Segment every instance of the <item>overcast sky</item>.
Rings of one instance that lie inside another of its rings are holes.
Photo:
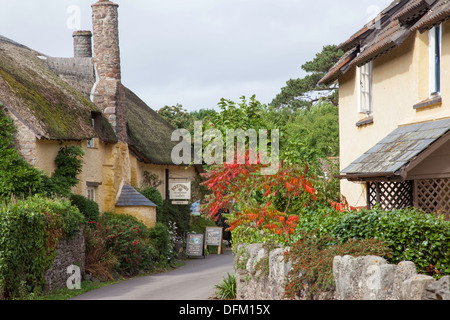
[[[344,41],[389,4],[391,0],[227,0],[115,0],[119,5],[119,20],[123,83],[135,92],[151,107],[156,110],[166,105],[181,104],[187,110],[216,107],[221,98],[238,101],[241,96],[249,97],[254,94],[262,103],[270,103],[289,79],[302,77],[301,64],[311,60],[326,45],[340,43]],[[59,57],[69,57],[73,55],[73,43],[72,34],[75,29],[92,30],[91,5],[95,0],[0,0],[0,34],[50,56]]]

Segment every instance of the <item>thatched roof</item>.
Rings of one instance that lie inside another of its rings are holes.
[[[85,97],[51,71],[45,61],[47,57],[37,52],[4,37],[0,37],[0,102],[35,133],[38,138],[56,140],[82,140],[99,137],[104,141],[112,142],[117,141],[113,130],[105,118],[101,127],[101,131],[96,132],[92,125],[92,115],[100,113],[99,109]]]
[[[97,137],[106,142],[118,142],[113,129],[105,117],[101,116],[102,121],[99,125],[97,120],[102,111],[90,101],[89,94],[95,79],[91,58],[58,58],[48,57],[6,38],[0,36],[0,102],[35,133],[38,138],[53,140],[83,140]],[[126,109],[130,151],[142,162],[163,165],[172,165],[171,152],[176,143],[171,141],[171,136],[175,128],[144,102],[128,88],[124,88],[127,102]],[[92,116],[96,118],[95,128],[92,127]]]
[[[135,94],[127,88],[125,88],[125,93],[127,101],[127,110],[128,132],[130,140],[129,148],[141,161],[149,163],[164,165],[173,164],[171,157],[171,152],[176,143],[171,141],[172,132],[176,129],[157,113],[153,110]]]

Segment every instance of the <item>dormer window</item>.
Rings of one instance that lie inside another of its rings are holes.
[[[441,49],[442,33],[442,29],[441,25],[432,28],[429,32],[429,89],[430,97],[435,97],[440,96],[441,88]]]
[[[358,107],[360,112],[369,115],[373,114],[373,90],[372,86],[373,72],[373,62],[369,62],[369,63],[357,68],[357,75],[359,87],[358,93],[359,99]]]
[[[90,148],[95,148],[95,140],[96,139],[92,138],[88,140],[87,141],[87,147]],[[93,117],[92,116],[91,121],[92,127],[95,128],[95,118]]]
[[[100,112],[93,112],[95,111],[91,112],[91,122],[92,126],[97,133],[101,130],[102,116]],[[95,138],[94,138],[87,140],[87,147],[90,148],[96,148],[96,142]]]

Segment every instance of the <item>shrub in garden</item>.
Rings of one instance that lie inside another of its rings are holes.
[[[285,255],[285,261],[291,263],[292,267],[287,276],[285,294],[287,298],[292,299],[307,288],[309,288],[306,296],[312,297],[319,291],[326,291],[334,288],[334,279],[332,270],[333,260],[335,256],[341,256],[350,255],[356,257],[360,256],[373,255],[389,258],[391,254],[391,252],[385,243],[379,240],[368,239],[358,240],[351,240],[341,245],[337,239],[325,234],[319,235],[313,232],[302,232],[297,236],[301,239],[293,244],[290,249]]]
[[[14,141],[13,137],[14,127],[14,123],[10,118],[6,116],[0,105],[0,200],[10,199],[13,194],[19,197],[22,196],[27,196],[41,191],[42,175],[40,171],[28,164],[14,147]]]
[[[336,225],[333,231],[334,236],[339,238],[342,241],[347,241],[351,239],[358,239],[373,238],[385,241],[393,251],[393,255],[390,261],[396,263],[403,261],[413,261],[416,265],[419,272],[432,274],[438,277],[444,274],[450,274],[450,221],[444,221],[442,217],[438,217],[432,214],[428,214],[415,209],[394,210],[386,211],[379,209],[373,209],[346,213]]]
[[[157,209],[157,210],[161,210],[161,208],[163,204],[163,199],[161,194],[156,187],[146,187],[138,190],[138,191],[148,199],[158,206]]]
[[[154,250],[153,245],[149,240],[149,229],[144,224],[134,217],[129,215],[110,213],[103,213],[100,222],[91,222],[91,226],[98,228],[103,228],[105,236],[107,249],[111,251],[116,257],[118,261],[115,270],[119,273],[126,276],[131,276],[135,275],[141,271],[150,271],[154,266]]]
[[[98,221],[98,220],[100,216],[99,206],[96,202],[86,198],[86,197],[79,195],[72,194],[70,198],[72,205],[76,206],[85,217],[88,222],[94,221]]]
[[[157,221],[163,224],[172,229],[173,223],[175,224],[178,236],[183,237],[189,231],[190,215],[190,205],[174,205],[168,200],[163,200],[163,199],[159,191],[154,187],[146,187],[138,190],[147,198],[158,206],[156,210],[157,212]]]
[[[71,237],[79,232],[80,224],[84,223],[84,218],[76,207],[71,206],[70,201],[63,199],[49,199],[38,196],[22,200],[14,200],[9,204],[0,206],[0,286],[3,290],[4,298],[8,299],[16,298],[29,293],[41,293],[45,286],[45,273],[51,266],[56,256],[56,250],[59,240]]]
[[[141,272],[145,272],[152,271],[158,268],[163,268],[168,267],[175,256],[173,241],[167,226],[161,223],[157,223],[155,227],[149,228],[133,216],[123,214],[109,213],[103,213],[99,221],[93,221],[89,223],[90,229],[90,239],[92,239],[92,247],[86,250],[94,255],[105,254],[104,260],[97,264],[93,263],[92,269],[97,270],[99,274],[104,273],[107,278],[114,273],[126,276],[133,276]]]
[[[149,230],[149,236],[158,253],[159,260],[161,264],[165,267],[167,267],[171,261],[175,259],[177,254],[174,249],[175,245],[175,241],[177,237],[175,233],[176,233],[176,228],[174,223],[170,223],[172,231],[165,224],[158,222],[155,226]]]

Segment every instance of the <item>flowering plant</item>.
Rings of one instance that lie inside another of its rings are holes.
[[[282,162],[278,171],[275,175],[264,175],[260,173],[264,166],[258,159],[256,164],[251,163],[247,152],[245,156],[245,164],[239,164],[235,163],[216,166],[209,172],[205,174],[206,180],[203,184],[213,192],[207,199],[207,203],[201,207],[202,211],[212,217],[218,218],[217,213],[222,209],[230,209],[231,213],[230,220],[230,231],[242,225],[251,227],[258,230],[265,230],[281,236],[287,241],[294,232],[296,225],[300,218],[293,208],[293,204],[300,200],[305,207],[317,200],[317,192],[308,176],[308,167],[302,168],[293,165],[285,166]]]

